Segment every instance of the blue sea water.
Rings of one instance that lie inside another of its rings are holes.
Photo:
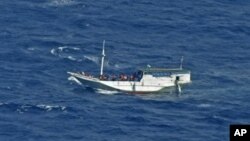
[[[98,1],[84,0],[1,0],[0,5],[0,124],[0,141],[73,141],[77,140],[110,141],[125,141],[129,140],[138,141],[224,141],[229,140],[229,125],[237,123],[250,123],[250,23],[250,2],[246,0],[156,0],[152,1],[120,0],[104,0]],[[183,88],[181,96],[174,92],[168,92],[160,94],[136,95],[131,95],[123,93],[114,93],[99,91],[83,87],[68,79],[67,71],[99,72],[101,47],[104,39],[106,40],[106,47],[107,61],[105,65],[105,72],[128,72],[148,64],[152,66],[173,66],[173,62],[178,62],[181,56],[185,56],[184,67],[192,71],[192,83]]]

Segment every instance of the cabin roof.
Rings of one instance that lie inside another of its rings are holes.
[[[143,71],[145,73],[167,73],[165,72],[171,73],[169,72],[174,73],[190,73],[190,71],[184,69],[176,68],[143,68],[145,69],[140,69],[140,71]]]

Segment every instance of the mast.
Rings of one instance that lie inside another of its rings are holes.
[[[104,61],[105,55],[105,40],[103,40],[103,45],[102,54],[101,65],[100,72],[100,76],[104,75],[103,74]]]

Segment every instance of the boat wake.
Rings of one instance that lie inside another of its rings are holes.
[[[114,91],[101,89],[95,89],[96,93],[107,95],[114,95],[120,93],[119,91],[115,91],[114,89]]]
[[[72,76],[71,76],[67,79],[70,81],[76,82],[77,84],[82,85],[82,83],[74,77]]]

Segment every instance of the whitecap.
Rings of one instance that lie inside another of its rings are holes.
[[[48,5],[51,6],[67,6],[72,5],[77,3],[73,0],[53,0],[49,2]]]
[[[77,51],[81,49],[76,47],[75,47],[61,46],[56,49],[59,50],[61,52],[62,52],[67,49],[70,50],[76,50]]]
[[[77,59],[71,56],[66,57],[70,60],[74,61],[78,60]]]
[[[48,111],[50,111],[52,109],[51,106],[47,105],[39,104],[41,105],[36,105],[38,108],[45,109]]]
[[[54,49],[50,49],[52,50],[50,51],[52,55],[57,55],[56,50],[57,49],[52,48]]]
[[[61,52],[65,49],[69,47],[66,46],[61,46],[63,47],[58,47],[58,50],[62,51]]]
[[[61,109],[63,111],[67,108],[64,106],[62,106]]]
[[[56,106],[47,105],[39,104],[41,105],[36,105],[37,107],[47,110],[45,111],[50,111],[54,109],[61,109],[63,111],[67,108],[65,106],[61,106],[55,105]]]
[[[62,56],[63,54],[64,53],[68,51],[79,51],[80,49],[81,48],[74,47],[60,46],[61,47],[53,48],[51,49],[50,52],[52,55],[58,56]],[[71,60],[76,60],[78,59],[71,57],[73,56],[68,56],[67,58]]]
[[[199,104],[198,107],[203,108],[207,108],[213,106],[209,104]]]
[[[74,47],[71,49],[76,50],[80,50],[80,48]]]

